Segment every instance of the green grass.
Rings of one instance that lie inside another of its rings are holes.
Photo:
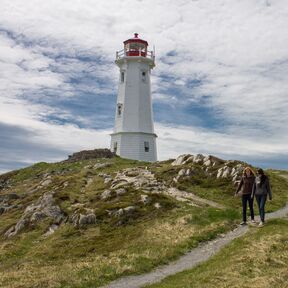
[[[151,288],[181,288],[194,288],[231,287],[276,288],[287,287],[288,275],[287,267],[288,265],[288,237],[287,220],[278,220],[270,220],[267,225],[262,229],[255,228],[250,230],[244,237],[235,240],[216,255],[206,262],[197,266],[193,269],[178,273],[165,279],[161,283],[145,286]]]

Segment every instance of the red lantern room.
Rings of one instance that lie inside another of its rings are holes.
[[[123,59],[121,58],[128,57],[143,57],[152,59],[154,62],[154,55],[153,51],[148,51],[148,42],[138,37],[138,33],[134,33],[134,38],[131,38],[123,42],[124,44],[124,49],[116,52],[116,60]]]
[[[145,57],[147,56],[147,52],[148,42],[139,38],[138,37],[138,33],[134,33],[134,38],[129,39],[125,41],[124,42],[124,47],[125,55],[128,56],[140,56]]]

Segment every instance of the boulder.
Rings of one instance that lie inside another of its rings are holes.
[[[204,157],[202,154],[196,154],[198,155],[194,156],[193,161],[193,163],[198,164],[199,164],[203,163]]]
[[[35,211],[37,212],[33,213],[30,219],[30,222],[38,222],[43,219],[47,217],[47,215],[42,212]]]
[[[127,207],[126,207],[123,209],[125,214],[131,215],[132,214],[136,211],[136,207],[134,206],[129,206]]]
[[[39,186],[41,187],[45,187],[51,184],[52,182],[52,180],[51,179],[47,179],[43,181],[42,181]]]
[[[121,208],[114,213],[114,214],[116,217],[120,217],[120,216],[124,215],[124,209]]]
[[[223,167],[217,170],[217,176],[216,176],[218,180],[221,176],[222,178],[223,168]]]
[[[107,177],[105,178],[104,179],[104,184],[108,184],[109,183],[113,180],[112,177]]]
[[[186,170],[185,169],[181,169],[178,173],[178,176],[181,177],[185,175],[186,174]]]
[[[135,177],[139,175],[140,173],[139,169],[134,169],[128,170],[128,168],[125,172],[125,175],[129,177]]]
[[[120,189],[116,189],[115,192],[117,196],[121,196],[125,194],[127,192],[126,189],[122,188],[118,188]]]
[[[25,227],[29,224],[29,220],[24,218],[22,219],[20,219],[15,226],[10,227],[5,233],[4,236],[8,238],[9,238],[16,235],[17,234]]]
[[[108,167],[112,166],[111,165],[111,163],[96,163],[93,168],[96,169],[102,169]]]
[[[106,200],[112,197],[112,191],[110,190],[106,190],[103,192],[102,193],[100,197],[102,200]]]
[[[121,179],[117,181],[113,181],[113,182],[111,186],[112,189],[116,189],[127,186],[129,184],[127,180],[123,179]]]
[[[230,176],[231,172],[231,168],[226,166],[225,166],[223,170],[222,177],[223,178],[228,178]]]
[[[37,202],[27,206],[20,220],[16,224],[16,225],[11,227],[5,234],[6,237],[10,237],[15,235],[19,232],[26,226],[27,226],[31,223],[35,224],[39,222],[43,219],[48,217],[52,219],[55,224],[60,224],[65,218],[65,216],[58,205],[56,205],[53,196],[54,192],[47,192],[39,198]]]
[[[176,166],[183,165],[189,162],[192,162],[193,160],[193,155],[188,154],[184,154],[179,156],[171,163],[172,166]]]
[[[91,214],[85,215],[80,214],[79,221],[79,225],[81,226],[95,224],[96,222],[96,215],[93,213],[89,213]]]

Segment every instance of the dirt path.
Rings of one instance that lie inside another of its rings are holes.
[[[109,284],[104,288],[137,288],[142,287],[145,285],[152,284],[158,282],[162,280],[167,276],[175,274],[184,270],[190,269],[196,266],[196,265],[205,261],[218,252],[226,245],[230,243],[233,239],[237,238],[245,234],[249,230],[248,226],[239,226],[234,230],[226,234],[222,237],[205,243],[192,250],[186,254],[182,256],[176,261],[170,263],[164,266],[162,266],[146,274],[133,276],[124,277],[114,281]],[[265,214],[267,219],[282,218],[288,216],[288,204],[283,208],[274,212]]]
[[[213,201],[202,198],[190,192],[183,191],[173,187],[171,188],[169,188],[165,191],[160,193],[162,193],[171,196],[180,201],[192,201],[192,205],[193,204],[196,206],[203,206],[207,205],[218,209],[222,209],[226,208],[222,205]]]

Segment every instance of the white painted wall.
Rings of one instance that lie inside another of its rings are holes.
[[[156,135],[154,133],[153,114],[152,110],[151,89],[151,83],[150,78],[151,70],[154,66],[154,60],[143,57],[125,57],[116,61],[119,68],[119,84],[116,107],[114,132],[111,136],[111,149],[113,152],[114,142],[117,142],[117,155],[126,158],[152,162],[157,161]],[[149,152],[145,152],[144,146],[144,142],[149,142]],[[118,114],[118,105],[122,105],[122,110],[121,115]],[[124,82],[121,81],[121,73],[124,72]],[[145,76],[143,76],[142,72],[145,72]]]

